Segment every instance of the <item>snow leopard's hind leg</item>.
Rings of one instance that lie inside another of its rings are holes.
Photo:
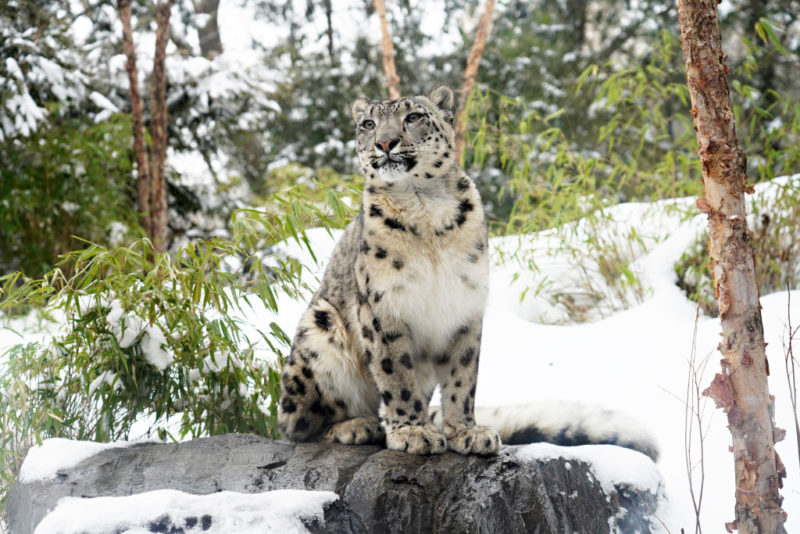
[[[313,302],[302,318],[288,358],[284,363],[281,375],[281,389],[278,418],[281,430],[286,437],[294,441],[311,441],[328,440],[351,444],[382,442],[385,438],[377,417],[377,393],[364,375],[366,371],[359,355],[350,342],[345,322],[338,310],[325,300],[320,298]]]

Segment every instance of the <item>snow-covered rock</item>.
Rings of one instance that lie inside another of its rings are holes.
[[[656,526],[651,516],[663,484],[651,459],[637,452],[610,446],[559,447],[545,446],[506,447],[495,457],[462,456],[454,453],[425,457],[368,446],[275,442],[259,436],[230,434],[180,443],[136,443],[110,448],[75,442],[70,449],[83,459],[78,463],[70,461],[63,442],[46,441],[26,467],[26,478],[15,483],[8,495],[9,524],[12,534],[186,532],[241,534],[253,532],[458,532],[539,533],[582,532],[597,534],[616,532],[653,532]],[[50,448],[62,460],[48,461],[47,469],[34,469]],[[613,477],[603,472],[604,458],[613,456]]]

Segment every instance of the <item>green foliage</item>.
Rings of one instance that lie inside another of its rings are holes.
[[[269,199],[269,211],[245,210],[234,213],[231,237],[187,244],[174,255],[154,253],[150,241],[140,240],[127,247],[109,248],[94,244],[65,255],[54,270],[35,280],[18,273],[0,276],[0,310],[9,313],[34,307],[41,309],[44,317],[63,326],[50,340],[15,346],[5,356],[0,376],[0,428],[4,428],[0,443],[0,489],[4,495],[30,445],[46,437],[61,437],[102,441],[124,439],[146,434],[164,438],[185,438],[231,432],[251,432],[277,438],[278,367],[291,341],[275,322],[257,332],[271,354],[257,353],[255,341],[247,337],[240,316],[261,309],[277,313],[279,294],[296,295],[304,286],[302,265],[294,258],[268,254],[275,244],[292,238],[312,252],[304,230],[309,220],[329,228],[341,226],[353,215],[334,190],[318,184],[321,202],[304,199],[305,187],[289,189]]]
[[[128,115],[118,115],[105,122],[91,123],[80,117],[61,115],[57,106],[51,106],[51,122],[28,137],[6,141],[0,148],[0,273],[18,269],[35,278],[54,267],[58,256],[83,245],[76,237],[102,244],[111,244],[140,233],[135,211],[131,205],[129,186],[131,170],[127,150],[130,145],[131,124]]]
[[[535,252],[566,259],[570,272],[579,274],[581,287],[565,295],[544,282],[535,289],[537,294],[544,292],[574,321],[589,320],[640,301],[646,293],[631,263],[647,250],[648,244],[663,236],[623,229],[621,234],[608,208],[620,202],[695,196],[702,193],[701,173],[683,73],[676,77],[675,64],[680,57],[679,43],[668,32],[664,32],[639,63],[620,67],[617,62],[589,66],[575,79],[573,103],[584,102],[584,107],[552,109],[487,90],[473,95],[470,104],[470,139],[464,159],[481,173],[478,182],[486,198],[496,193],[498,180],[503,182],[492,228],[496,234],[527,233],[551,229],[557,237],[555,250]],[[766,100],[763,92],[748,84],[758,69],[755,46],[745,39],[748,56],[732,74],[734,110],[741,142],[749,158],[749,172],[757,183],[796,171],[800,165],[800,107],[795,96],[771,90]],[[796,284],[797,254],[789,229],[796,228],[796,188],[785,186],[773,205],[752,204],[758,216],[754,231],[762,293]],[[680,285],[709,311],[715,308],[704,247],[695,243],[676,267]],[[761,21],[765,42],[773,43],[778,38],[768,23]],[[502,179],[479,169],[502,168]],[[536,270],[535,258],[517,258]],[[584,117],[585,127],[575,123],[575,113]]]
[[[576,110],[542,110],[519,99],[487,91],[474,95],[470,104],[470,139],[466,160],[478,167],[501,167],[505,179],[500,198],[510,206],[507,216],[493,224],[492,231],[499,234],[531,233],[553,228],[558,246],[545,253],[566,259],[569,269],[580,277],[582,288],[571,294],[555,292],[549,296],[573,320],[582,321],[603,316],[642,300],[647,293],[632,264],[659,235],[649,235],[649,229],[618,228],[608,208],[622,201],[649,201],[697,194],[701,188],[699,163],[693,153],[696,143],[688,114],[676,104],[688,100],[685,82],[673,81],[670,69],[679,44],[665,31],[657,48],[639,65],[620,69],[613,63],[589,66],[577,79],[573,89],[589,101],[583,111],[588,118],[601,124],[590,143],[571,137],[575,132],[564,119]],[[534,257],[518,259],[536,269]],[[487,197],[487,181],[477,181]],[[537,292],[549,291],[548,284],[538,286]]]
[[[761,18],[755,28],[763,44],[744,39],[747,57],[736,71],[732,83],[735,118],[740,141],[748,158],[748,173],[754,183],[772,181],[765,190],[756,193],[749,203],[749,213],[753,215],[749,223],[756,262],[756,277],[761,295],[800,286],[800,245],[796,236],[800,221],[800,201],[797,178],[774,180],[778,176],[796,173],[800,167],[800,103],[795,96],[785,95],[771,88],[766,94],[747,82],[756,81],[759,70],[765,68],[756,58],[778,54],[796,64],[800,59],[800,51],[786,51],[772,21]],[[707,248],[708,234],[704,231],[684,254],[674,267],[680,286],[691,300],[699,302],[704,313],[711,316],[718,315],[718,306],[709,265],[710,260]]]
[[[665,32],[658,50],[644,65],[621,69],[612,64],[589,66],[578,78],[574,90],[589,94],[592,98],[582,113],[601,123],[589,144],[578,143],[564,127],[563,118],[569,110],[542,111],[521,101],[486,90],[472,99],[468,158],[475,166],[500,166],[507,178],[505,191],[515,200],[503,232],[535,231],[558,226],[620,201],[651,200],[696,194],[699,190],[699,164],[693,154],[695,139],[685,108],[679,110],[674,101],[686,102],[688,98],[685,82],[673,81],[668,69],[679,44]]]
[[[276,193],[295,190],[300,186],[303,191],[303,198],[311,202],[321,203],[326,200],[326,196],[333,195],[349,205],[359,205],[362,189],[359,184],[364,179],[357,175],[343,175],[331,167],[325,166],[315,169],[296,163],[289,163],[270,170],[267,181],[268,189],[262,192],[268,192],[274,198]],[[331,202],[329,206],[335,206]]]
[[[797,194],[799,181],[797,176],[772,182],[764,192],[758,192],[749,204],[749,211],[753,216],[749,223],[756,262],[756,278],[761,295],[800,287],[800,242],[797,238],[797,230],[800,226],[800,198]],[[710,316],[718,316],[718,305],[713,284],[713,278],[710,268],[710,258],[706,244],[709,238],[707,232],[702,232],[674,266],[679,285],[691,300],[699,303],[704,313]]]
[[[710,269],[710,260],[707,247],[708,239],[708,232],[702,232],[690,245],[688,249],[682,253],[681,257],[674,266],[674,271],[677,277],[677,285],[682,289],[689,299],[700,304],[702,312],[707,316],[716,317],[718,313],[718,306],[713,285],[713,276]]]

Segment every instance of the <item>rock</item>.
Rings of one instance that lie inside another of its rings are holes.
[[[489,533],[549,533],[576,532],[598,534],[614,531],[647,533],[655,530],[651,515],[656,510],[658,497],[651,488],[638,488],[626,483],[604,488],[587,463],[574,459],[530,459],[516,447],[504,447],[497,457],[462,456],[452,453],[436,456],[422,457],[372,446],[352,446],[318,443],[296,444],[250,435],[230,434],[174,444],[146,443],[105,450],[70,468],[59,470],[53,479],[16,482],[7,495],[10,534],[29,534],[63,496],[89,497],[130,495],[162,489],[173,489],[200,495],[223,491],[257,493],[279,489],[333,490],[341,498],[324,506],[324,525],[317,521],[304,523],[309,532],[362,533],[398,532]]]

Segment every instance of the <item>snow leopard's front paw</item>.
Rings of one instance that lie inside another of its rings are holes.
[[[347,420],[332,425],[326,434],[325,441],[333,441],[345,444],[356,444],[379,443],[384,440],[384,431],[377,417],[358,417]]]
[[[491,455],[497,454],[501,446],[501,442],[497,432],[490,428],[483,426],[478,426],[468,427],[464,426],[458,427],[449,424],[445,426],[445,432],[449,449],[462,454],[468,454]]]
[[[444,453],[447,449],[447,443],[445,438],[441,432],[432,425],[429,424],[420,426],[403,426],[396,429],[387,431],[386,440],[387,448],[392,450],[405,451],[410,453],[423,455]]]

